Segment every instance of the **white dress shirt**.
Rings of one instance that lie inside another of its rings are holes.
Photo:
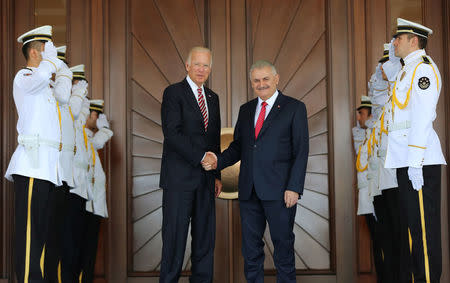
[[[276,100],[279,93],[277,89],[274,94],[268,99],[265,102],[267,103],[266,107],[265,118],[263,119],[266,119],[270,111]],[[258,97],[258,102],[256,108],[254,121],[254,125],[255,127],[262,107],[262,102],[264,102],[265,101]]]
[[[199,95],[197,89],[199,88],[192,80],[188,75],[186,78],[191,88],[193,93],[194,93],[197,103],[198,103],[198,97]],[[204,100],[206,109],[206,111],[208,119],[209,121],[209,114],[208,107],[207,103],[206,96],[203,85],[201,87]]]

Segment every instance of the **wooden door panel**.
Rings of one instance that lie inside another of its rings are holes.
[[[306,267],[306,269],[329,269],[330,263],[330,256],[328,251],[324,248],[311,236],[301,227],[296,223],[294,226],[294,232],[296,240],[294,244],[295,251],[299,256],[303,263]]]
[[[298,1],[290,0],[282,5],[269,0],[234,0],[230,3],[211,1],[209,8],[210,26],[204,24],[204,1],[183,2],[158,0],[152,1],[134,0],[130,2],[131,24],[130,37],[130,69],[129,88],[131,96],[129,108],[131,127],[130,131],[131,207],[132,239],[131,243],[132,261],[130,267],[133,274],[156,275],[161,263],[157,260],[145,261],[145,257],[160,258],[161,237],[160,233],[161,191],[158,187],[159,169],[163,138],[161,130],[160,107],[162,91],[168,84],[181,80],[185,75],[183,60],[191,46],[205,43],[204,31],[210,29],[212,33],[208,39],[212,47],[214,66],[211,77],[211,84],[221,97],[221,118],[227,124],[235,121],[240,105],[253,97],[253,93],[248,91],[248,65],[257,59],[274,60],[281,77],[280,87],[286,94],[302,100],[307,107],[310,129],[311,147],[304,196],[299,202],[295,225],[296,242],[295,246],[296,268],[300,270],[330,269],[331,248],[328,179],[328,129],[325,18],[325,0],[316,1],[310,0]],[[216,275],[225,280],[231,275],[235,282],[243,281],[243,261],[241,253],[239,207],[237,201],[231,201],[231,205],[226,205],[227,201],[217,200],[218,235],[216,254]],[[270,233],[266,232],[264,237],[266,258],[264,267],[269,271],[274,269],[273,250]],[[188,243],[182,269],[190,269],[190,245]],[[247,23],[247,44],[245,32],[241,27]],[[245,7],[252,7],[246,15]],[[144,229],[149,225],[153,225],[151,229]]]
[[[160,113],[163,91],[170,84],[180,81],[186,76],[184,62],[190,48],[204,44],[204,11],[198,11],[205,8],[204,1],[154,1],[134,0],[129,2],[130,6],[130,32],[128,36],[130,41],[130,49],[129,53],[130,63],[129,91],[131,96],[128,108],[131,125],[128,134],[130,145],[129,157],[131,170],[131,180],[129,205],[131,214],[128,227],[131,237],[129,241],[129,271],[136,275],[146,276],[159,274],[161,257],[162,240],[161,236],[162,214],[162,191],[159,187],[160,170],[163,142]],[[189,234],[183,265],[183,270],[189,270],[191,265],[190,260],[190,244],[191,240]]]
[[[162,143],[158,141],[154,141],[146,138],[134,135],[132,137],[132,145],[135,150],[133,153],[133,156],[138,156],[151,158],[160,159],[162,155],[163,147]],[[140,168],[134,168],[133,166],[133,170],[138,169]],[[159,172],[159,168],[157,172]]]
[[[310,155],[328,154],[328,134],[324,133],[310,138],[310,142],[309,151]]]
[[[308,159],[307,172],[310,173],[318,173],[327,174],[328,172],[328,159],[326,155],[325,156],[321,155],[317,155],[319,156],[310,156]]]
[[[297,213],[295,219],[295,223],[298,225],[313,238],[319,244],[328,251],[330,251],[329,225],[328,218],[323,216],[312,210],[307,208],[302,204],[306,201],[301,199],[297,205]],[[327,203],[324,204],[328,205]]]
[[[300,1],[292,0],[285,0],[281,6],[279,2],[270,0],[263,0],[256,25],[251,27],[257,31],[254,33],[253,56],[253,62],[262,59],[274,62],[275,59],[280,49],[280,47],[284,42],[283,40],[289,29],[291,22],[300,3]]]
[[[132,101],[132,105],[133,111],[138,113],[142,116],[148,117],[153,121],[160,125],[161,125],[161,117],[160,113],[161,103],[158,97],[153,96],[152,94],[148,92],[134,81],[131,83]]]
[[[309,115],[308,120],[308,128],[310,137],[316,136],[316,135],[324,133],[327,131],[327,119],[326,119],[328,114],[326,109],[323,110],[313,115]]]
[[[134,175],[132,184],[133,188],[132,196],[137,197],[154,191],[159,189],[159,175],[144,175],[142,176],[135,176]]]
[[[314,47],[325,31],[325,0],[302,0],[296,16],[291,25],[289,32],[284,40],[283,45],[275,62],[279,72],[284,75],[280,79],[280,88],[284,89],[287,83],[297,70],[299,65],[302,63]]]
[[[308,118],[315,115],[317,113],[322,110],[326,108],[327,104],[326,95],[326,80],[322,79],[314,88],[305,95],[301,99],[305,104],[307,110],[307,114]]]
[[[305,188],[309,190],[313,191],[326,195],[328,195],[328,176],[324,174],[309,172],[306,173],[305,182]]]
[[[198,17],[196,8],[193,1],[176,1],[156,0],[155,3],[160,13],[164,23],[169,33],[171,39],[174,43],[181,58],[181,62],[183,62],[189,51],[193,47],[204,41],[200,26],[200,21],[203,23],[204,19]]]
[[[298,69],[290,80],[283,89],[285,92],[297,97],[301,98],[314,88],[326,75],[326,51],[325,47],[326,47],[325,37],[323,35],[315,47],[311,51],[307,57],[304,62],[302,62]]]
[[[156,158],[142,157],[133,157],[132,165],[133,169],[132,174],[133,176],[146,175],[158,173],[160,170],[160,160]]]
[[[302,200],[300,200],[300,204],[305,208],[317,214],[328,221],[329,217],[328,196],[305,188],[303,193]]]
[[[131,44],[132,52],[132,59],[131,59],[133,63],[131,67],[133,88],[134,84],[138,85],[142,90],[147,92],[149,95],[154,97],[157,101],[161,102],[164,88],[169,84],[168,79],[162,73],[155,64],[150,56],[146,52],[142,45],[139,43],[135,37],[131,37],[132,45]],[[134,103],[134,100],[131,101]]]
[[[296,236],[295,245],[296,267],[301,275],[302,270],[319,270],[331,268],[331,255],[332,241],[329,205],[328,168],[328,147],[329,149],[327,98],[327,66],[325,26],[325,0],[288,1],[282,5],[273,1],[250,1],[249,32],[251,36],[249,43],[249,48],[251,56],[250,64],[256,60],[263,59],[274,62],[280,76],[279,88],[287,95],[291,96],[303,101],[307,107],[310,130],[310,149],[304,195],[297,205],[297,211],[294,232]],[[265,268],[268,274],[272,274],[274,268],[273,263],[273,248],[270,238],[270,234],[267,230],[264,237],[266,245],[265,251],[266,255]]]
[[[131,33],[146,51],[160,71],[171,83],[181,80],[181,78],[185,76],[184,64],[184,60],[178,52],[173,40],[167,29],[165,22],[161,15],[161,12],[154,1],[139,0],[131,1]]]

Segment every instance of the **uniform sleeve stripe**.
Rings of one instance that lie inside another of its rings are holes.
[[[422,149],[426,149],[426,147],[419,146],[415,145],[407,145],[410,147],[414,147]]]

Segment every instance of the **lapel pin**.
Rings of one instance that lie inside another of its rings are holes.
[[[277,105],[277,108],[280,109],[280,105]]]

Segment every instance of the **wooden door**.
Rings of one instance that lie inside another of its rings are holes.
[[[128,273],[132,276],[158,276],[160,267],[162,211],[162,190],[158,187],[163,137],[161,129],[160,110],[163,89],[169,85],[185,78],[184,61],[190,48],[197,45],[209,46],[213,53],[213,67],[209,86],[219,93],[223,126],[233,126],[241,104],[254,97],[248,86],[248,68],[255,60],[264,59],[274,62],[281,76],[280,91],[303,101],[307,106],[310,131],[310,153],[305,192],[298,205],[294,232],[296,236],[295,251],[298,274],[333,273],[332,213],[329,209],[331,200],[329,186],[328,165],[329,161],[327,68],[326,4],[324,0],[287,1],[280,6],[274,1],[211,1],[208,7],[204,1],[154,1],[134,0],[129,2],[130,25],[127,34],[128,43],[127,114],[128,165],[130,169],[128,177]],[[240,230],[238,201],[218,199],[217,203],[217,243],[215,253],[215,278],[216,282],[243,281],[243,263],[240,250]],[[266,257],[265,268],[268,276],[274,275],[273,247],[268,229],[264,236]],[[183,266],[183,274],[188,276],[190,268],[190,238],[189,234]]]
[[[127,105],[129,122],[128,135],[128,159],[131,170],[129,178],[129,197],[130,215],[128,229],[129,233],[128,270],[131,275],[148,276],[154,276],[159,274],[161,258],[162,239],[161,235],[162,217],[162,190],[159,186],[159,178],[162,150],[163,136],[161,126],[160,111],[163,91],[168,85],[181,81],[186,76],[184,62],[192,46],[205,46],[204,33],[204,1],[157,1],[135,0],[130,2],[129,58],[128,65],[129,74],[128,83],[128,98]],[[189,234],[183,267],[184,272],[190,270],[190,236]]]

